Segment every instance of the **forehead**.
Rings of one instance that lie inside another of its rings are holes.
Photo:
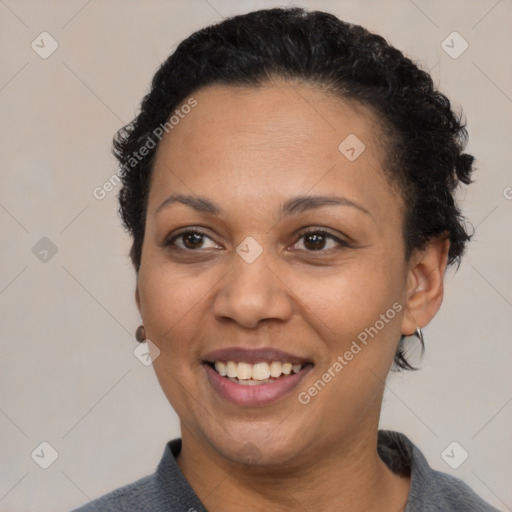
[[[198,104],[176,124],[163,139],[158,149],[153,174],[148,213],[157,208],[160,201],[172,192],[184,192],[204,196],[222,196],[233,204],[246,205],[250,202],[259,203],[264,198],[268,205],[274,199],[283,201],[287,196],[340,191],[361,199],[373,193],[370,208],[385,208],[392,192],[381,168],[382,150],[377,121],[370,110],[356,103],[341,99],[314,86],[275,81],[261,87],[211,86],[199,90],[193,95]]]

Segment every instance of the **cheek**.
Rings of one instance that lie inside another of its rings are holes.
[[[333,336],[340,335],[341,339],[356,335],[363,329],[372,325],[396,302],[401,302],[405,283],[404,267],[399,260],[382,251],[374,255],[369,252],[365,256],[356,254],[333,271],[323,276],[313,273],[298,273],[294,275],[292,288],[297,297],[302,300],[306,309],[317,315],[317,323],[324,323],[330,330]]]
[[[405,310],[402,302],[403,288],[405,284],[405,268],[400,257],[389,250],[372,257],[360,259],[323,282],[322,293],[317,293],[311,308],[323,322],[316,321],[316,325],[323,330],[327,359],[323,360],[319,373],[331,382],[319,402],[331,404],[332,414],[339,414],[348,409],[364,409],[381,391],[393,360],[400,334],[402,316]],[[307,293],[308,283],[303,283],[304,293]]]
[[[141,300],[144,304],[143,317],[148,337],[156,344],[160,351],[158,358],[154,361],[153,367],[164,394],[182,420],[186,421],[194,407],[194,401],[197,397],[197,389],[191,384],[196,377],[194,372],[202,371],[198,363],[197,344],[193,341],[200,337],[206,315],[204,314],[207,286],[206,280],[192,275],[185,275],[168,263],[164,266],[153,265],[153,267],[146,266],[139,274],[139,285]]]
[[[197,326],[197,318],[204,308],[208,297],[208,292],[219,279],[209,273],[180,268],[177,266],[166,263],[161,265],[153,264],[142,267],[139,276],[139,287],[141,299],[144,306],[143,310],[144,320],[150,327],[151,333],[160,343],[187,338],[186,331]],[[177,338],[179,332],[181,338]]]
[[[149,264],[142,265],[139,274],[138,285],[142,305],[142,314],[147,336],[158,348],[160,352],[153,364],[154,369],[163,391],[176,410],[181,412],[186,397],[184,386],[190,379],[190,370],[199,371],[197,349],[193,342],[201,328],[201,323],[205,316],[201,311],[205,303],[205,280],[181,273],[173,265],[157,265],[154,260]]]
[[[325,352],[318,366],[314,381],[309,383],[311,387],[301,389],[300,399],[309,401],[311,415],[325,416],[325,435],[336,437],[341,423],[349,425],[356,417],[363,417],[371,410],[377,408],[388,372],[393,360],[400,333],[401,316],[404,310],[401,302],[402,264],[391,267],[391,262],[378,258],[372,261],[355,263],[346,272],[341,270],[331,277],[313,285],[313,280],[301,280],[298,293],[308,298],[308,322],[322,339]]]

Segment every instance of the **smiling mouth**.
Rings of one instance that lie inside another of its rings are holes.
[[[252,364],[246,362],[226,361],[218,360],[214,362],[204,361],[208,366],[214,370],[221,376],[234,383],[242,385],[252,386],[272,383],[298,373],[308,366],[312,366],[312,363],[294,364],[287,362],[275,361],[267,362],[263,361]]]

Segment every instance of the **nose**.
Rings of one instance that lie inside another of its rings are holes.
[[[222,281],[222,285],[215,297],[213,311],[216,319],[223,320],[229,319],[246,328],[253,329],[257,327],[260,322],[274,320],[283,322],[289,319],[293,313],[293,306],[292,295],[289,288],[286,284],[284,278],[269,266],[269,259],[264,252],[254,261],[249,263],[236,254],[233,255],[233,264],[230,270]]]

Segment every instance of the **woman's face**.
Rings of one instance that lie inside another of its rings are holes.
[[[408,281],[408,264],[404,257],[402,198],[386,179],[380,163],[383,159],[377,126],[368,111],[310,87],[276,83],[261,88],[207,87],[193,95],[198,104],[173,127],[160,143],[151,180],[142,258],[136,296],[148,338],[161,350],[153,365],[165,395],[181,419],[182,435],[232,460],[266,464],[305,461],[376,431],[384,383],[403,329]],[[216,361],[220,372],[229,371],[234,377],[223,376],[213,368]]]

